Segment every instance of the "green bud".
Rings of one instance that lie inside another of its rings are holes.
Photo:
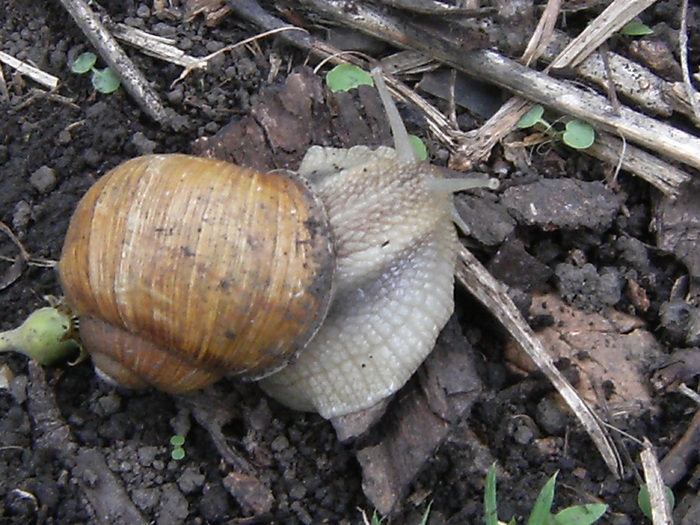
[[[67,360],[75,356],[80,347],[75,338],[75,323],[71,313],[60,307],[44,307],[33,312],[19,328],[0,333],[0,351],[14,351],[22,353],[43,365],[50,365]]]

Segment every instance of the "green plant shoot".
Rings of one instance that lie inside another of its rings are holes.
[[[110,68],[103,69],[93,69],[92,82],[93,86],[98,92],[106,94],[112,93],[118,89],[120,85],[120,80],[114,71]]]
[[[85,52],[77,57],[73,63],[71,69],[74,73],[79,74],[83,74],[91,71],[93,68],[97,60],[97,56],[93,53],[89,52]]]
[[[42,308],[35,311],[17,328],[0,333],[0,352],[7,351],[14,351],[22,353],[43,365],[51,365],[68,360],[75,357],[80,347],[76,339],[74,321],[70,312],[63,308],[51,306]]]
[[[554,497],[557,474],[555,473],[546,483],[539,493],[526,525],[591,525],[601,517],[607,510],[607,505],[601,504],[589,504],[574,506],[564,509],[554,516],[551,511]],[[486,476],[484,497],[485,519],[485,525],[498,525],[496,486],[496,465],[494,462]],[[508,525],[514,525],[516,521],[514,517]]]
[[[551,515],[551,509],[553,502],[557,473],[555,473],[546,483],[539,493],[528,520],[528,525],[545,525]]]
[[[520,129],[526,129],[534,126],[538,124],[542,124],[549,128],[549,124],[543,119],[544,110],[543,106],[539,105],[535,105],[520,118],[516,125]]]
[[[595,132],[592,126],[584,122],[576,120],[572,120],[566,123],[565,130],[562,136],[562,139],[565,144],[574,149],[581,150],[589,148],[595,142]]]
[[[177,461],[181,460],[185,457],[186,453],[183,446],[185,442],[185,436],[181,435],[173,435],[170,439],[170,444],[174,447],[171,453],[171,458]]]
[[[373,80],[369,73],[354,65],[350,64],[340,64],[328,72],[326,76],[326,83],[332,92],[348,91],[363,85],[375,86]]]
[[[414,135],[409,135],[409,139],[417,156],[419,160],[424,161],[428,158],[427,149],[424,142],[418,137]]]
[[[623,27],[620,31],[620,34],[627,36],[645,36],[651,34],[653,34],[653,30],[645,24],[638,22],[630,22]]]
[[[87,52],[78,56],[71,66],[71,70],[77,74],[83,74],[91,72],[91,82],[96,91],[104,94],[108,94],[117,90],[120,85],[120,80],[114,71],[110,68],[100,69],[94,67],[98,57],[93,53]]]
[[[554,130],[552,125],[543,118],[544,108],[540,105],[535,105],[526,113],[520,118],[516,125],[520,129],[525,129],[538,126],[543,127],[546,133],[554,137],[559,136],[565,144],[573,149],[582,150],[586,149],[594,143],[595,139],[595,130],[589,124],[574,119],[567,122],[565,128],[561,133]]]
[[[484,502],[485,512],[485,525],[498,525],[497,503],[496,486],[496,463],[494,462],[491,466],[487,474],[485,484]]]
[[[652,520],[652,511],[650,497],[647,485],[645,484],[640,487],[637,498],[637,504],[644,515],[650,520]],[[667,499],[671,510],[675,507],[675,497],[672,490],[666,485],[665,490]]]

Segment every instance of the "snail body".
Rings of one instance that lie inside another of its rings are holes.
[[[471,179],[443,179],[441,169],[418,160],[380,74],[373,73],[392,126],[396,148],[309,148],[296,174],[276,172],[261,174],[219,161],[179,155],[153,155],[130,160],[103,177],[82,199],[71,222],[59,267],[67,302],[80,317],[80,336],[100,372],[126,386],[153,386],[172,393],[201,387],[229,374],[260,380],[263,390],[293,409],[315,411],[328,418],[366,409],[401,388],[424,360],[453,310],[453,275],[458,243],[453,219],[452,191],[484,185]]]

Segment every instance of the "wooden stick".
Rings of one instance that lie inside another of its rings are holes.
[[[110,28],[115,38],[137,48],[143,53],[154,57],[186,68],[191,67],[206,67],[207,64],[200,59],[189,55],[175,46],[168,39],[119,23]]]
[[[62,4],[104,60],[115,72],[119,77],[127,91],[133,97],[144,112],[162,125],[168,124],[169,120],[167,113],[158,96],[148,83],[145,77],[124,52],[117,42],[107,30],[98,17],[90,8],[84,0],[61,0]]]
[[[627,99],[633,101],[636,107],[641,107],[647,112],[665,117],[671,116],[673,110],[672,105],[665,99],[664,92],[670,88],[672,84],[664,80],[641,65],[618,54],[609,52],[608,59],[614,85],[616,91]],[[585,79],[601,86],[606,87],[606,77],[604,61],[600,55],[596,53],[589,56],[576,67],[576,73]],[[565,33],[558,31],[555,37],[543,53],[542,59],[547,62],[552,62],[561,53],[571,40]]]
[[[654,3],[657,0],[614,0],[596,19],[583,30],[579,36],[568,45],[550,66],[554,68],[563,67],[574,67],[594,51],[614,33],[620,30],[625,24]]]
[[[610,103],[603,97],[577,88],[538,72],[529,69],[492,51],[483,50],[469,53],[458,60],[467,68],[469,73],[496,84],[518,95],[550,107],[558,111],[572,116],[611,133],[624,135],[628,140],[694,167],[700,169],[700,139],[660,121],[651,118],[625,107],[616,116]]]
[[[672,525],[673,523],[669,501],[666,495],[666,490],[662,478],[658,460],[648,439],[644,437],[644,447],[640,455],[641,460],[649,496],[652,515],[652,520],[654,525]]]
[[[554,385],[587,430],[609,468],[613,473],[619,476],[622,471],[621,460],[612,440],[603,426],[600,419],[556,367],[553,361],[502,286],[468,249],[461,245],[456,273],[459,282],[483,304],[489,309],[516,340],[520,346]]]
[[[29,77],[33,80],[52,90],[58,86],[59,80],[58,78],[43,71],[37,68],[19,60],[1,51],[0,52],[0,61],[6,64],[16,70],[20,73]]]

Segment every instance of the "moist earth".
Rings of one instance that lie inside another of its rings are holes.
[[[359,523],[374,510],[363,491],[362,469],[355,452],[369,443],[340,442],[332,425],[318,416],[290,411],[264,395],[256,385],[227,380],[208,391],[212,405],[203,417],[197,403],[161,393],[121,390],[97,379],[89,362],[43,369],[14,354],[2,354],[4,386],[0,391],[0,517],[3,523],[61,523],[130,522],[130,511],[154,523]],[[318,121],[304,123],[303,138],[281,129],[276,140],[289,146],[282,151],[259,150],[248,132],[264,109],[280,105],[276,95],[290,72],[303,70],[307,57],[273,38],[220,55],[206,71],[195,71],[176,83],[183,69],[129,50],[132,58],[178,118],[174,129],[165,129],[144,116],[123,88],[108,96],[94,91],[88,77],[70,73],[73,58],[92,48],[59,2],[0,0],[0,50],[60,78],[60,88],[52,93],[3,66],[7,95],[0,94],[0,217],[29,253],[29,262],[20,268],[13,264],[20,251],[7,235],[0,236],[1,329],[14,327],[50,295],[62,295],[55,270],[43,262],[58,260],[70,216],[82,194],[105,172],[127,159],[152,152],[192,153],[218,147],[222,130],[231,123],[250,144],[239,144],[239,163],[256,151],[264,168],[295,167],[309,143],[332,145],[391,143],[386,125],[376,119],[378,103],[368,91],[330,96],[319,82],[310,97],[320,94]],[[504,175],[500,192],[464,196],[457,206],[473,230],[468,240],[481,260],[503,282],[534,327],[543,329],[559,322],[553,312],[529,317],[530,306],[544,291],[556,293],[574,308],[592,316],[611,308],[635,316],[665,351],[693,340],[690,305],[672,295],[679,278],[687,274],[684,264],[667,251],[657,249],[650,227],[656,195],[646,184],[623,173],[611,184],[611,168],[558,145],[534,154],[526,167],[511,165],[499,151],[479,169]],[[504,360],[508,337],[482,306],[458,288],[454,326],[480,355],[477,371],[484,388],[469,415],[454,423],[447,438],[412,483],[393,523],[417,523],[430,504],[429,524],[483,523],[484,475],[493,461],[498,461],[499,517],[527,516],[540,489],[552,474],[559,472],[555,508],[599,500],[611,506],[605,522],[619,525],[645,522],[636,503],[639,478],[632,468],[619,480],[610,473],[583,430],[557,400],[548,381]],[[127,1],[102,5],[112,19],[171,38],[187,53],[200,57],[253,35],[256,30],[230,16],[208,26],[201,16],[185,23],[170,10],[158,11],[152,4]],[[696,407],[679,393],[664,393],[631,410],[607,415],[620,431],[614,438],[635,459],[640,442],[627,436],[649,437],[661,458],[684,433]],[[696,474],[678,486],[676,497],[687,509],[698,486]],[[358,113],[362,127],[329,123],[342,112]],[[580,370],[564,357],[557,363],[575,384]],[[174,435],[185,436],[183,459],[172,459]],[[528,215],[533,203],[548,211],[546,224]],[[428,139],[432,158],[444,159],[446,153]],[[595,214],[575,207],[582,199],[595,203]],[[666,22],[660,6],[650,14],[654,22]],[[119,517],[100,514],[114,507],[124,509]],[[408,115],[410,131],[421,134],[417,121]],[[615,384],[603,390],[613,397]]]

